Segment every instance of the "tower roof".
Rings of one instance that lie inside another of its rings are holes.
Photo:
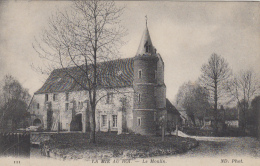
[[[155,50],[153,46],[149,32],[147,25],[146,27],[143,34],[140,42],[139,47],[137,51],[136,56],[140,56],[145,55],[155,56],[156,52],[155,54]]]

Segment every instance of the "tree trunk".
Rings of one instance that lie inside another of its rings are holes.
[[[165,131],[165,129],[163,125],[162,127],[162,141],[164,141]]]
[[[217,82],[215,79],[214,85],[215,83],[215,87],[213,88],[215,88],[214,95],[214,111],[215,119],[214,130],[216,135],[218,135],[218,111],[217,113],[218,109],[217,111],[218,99],[218,93],[217,95],[218,90],[217,86]]]
[[[90,134],[90,142],[95,143],[96,143],[95,138],[95,127],[96,129],[95,120],[95,112],[93,106],[91,107],[91,111],[90,126],[91,127]]]

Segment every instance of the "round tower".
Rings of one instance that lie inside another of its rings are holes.
[[[135,133],[146,135],[154,135],[156,130],[156,102],[155,98],[156,74],[158,57],[156,55],[156,51],[153,46],[149,33],[147,26],[141,40],[138,50],[134,59],[134,80],[133,84],[134,92],[134,99],[133,122],[133,128]]]

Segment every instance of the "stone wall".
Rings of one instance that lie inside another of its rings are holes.
[[[45,101],[45,94],[35,94],[30,105],[29,110],[31,114],[32,123],[34,119],[40,119],[44,128],[47,129],[47,116],[48,104],[51,108],[52,114],[52,120],[53,124],[60,122],[60,129],[69,131],[71,122],[74,116],[80,114],[82,115],[83,131],[86,131],[86,124],[89,120],[87,115],[89,115],[87,111],[89,106],[88,93],[87,91],[75,91],[68,93],[68,100],[66,100],[66,92],[54,93],[48,93],[48,102]],[[97,98],[98,102],[96,108],[96,131],[106,131],[110,130],[117,131],[119,127],[122,132],[122,124],[125,124],[127,129],[131,129],[133,125],[132,118],[133,120],[133,112],[132,114],[133,106],[133,88],[120,88],[116,89],[102,89],[97,91]],[[100,123],[102,115],[107,115],[107,124],[111,124],[106,126],[101,127],[101,123]],[[119,115],[122,117],[117,117],[117,127],[113,127],[111,121],[113,115]],[[110,102],[107,102],[107,93],[112,94],[112,98]],[[58,130],[57,126],[54,125],[54,129],[52,126],[52,130]],[[121,99],[125,99],[123,103]],[[121,110],[122,113],[118,114]],[[53,96],[55,95],[55,101]],[[72,112],[74,107],[74,113]]]
[[[139,85],[134,87],[135,92],[136,92],[133,100],[137,102],[134,102],[134,109],[155,109],[155,104],[156,104],[155,100],[154,85],[147,85],[143,84],[145,85]],[[139,98],[138,94],[140,94],[140,101],[139,101],[138,97]]]
[[[155,89],[155,93],[154,97],[155,95],[156,104],[156,108],[166,108],[166,89],[165,85],[160,85],[162,86],[156,86]]]
[[[157,72],[156,76],[157,80],[157,84],[161,85],[164,84],[164,64],[160,55],[161,54],[158,54],[156,55],[160,58],[159,59],[157,63]]]
[[[137,117],[133,119],[134,127],[134,131],[135,133],[139,133],[143,135],[155,135],[156,127],[155,111],[145,110],[134,110],[134,117]]]

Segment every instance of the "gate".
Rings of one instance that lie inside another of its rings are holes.
[[[30,157],[30,134],[28,133],[0,133],[0,156],[5,156],[22,157]]]

